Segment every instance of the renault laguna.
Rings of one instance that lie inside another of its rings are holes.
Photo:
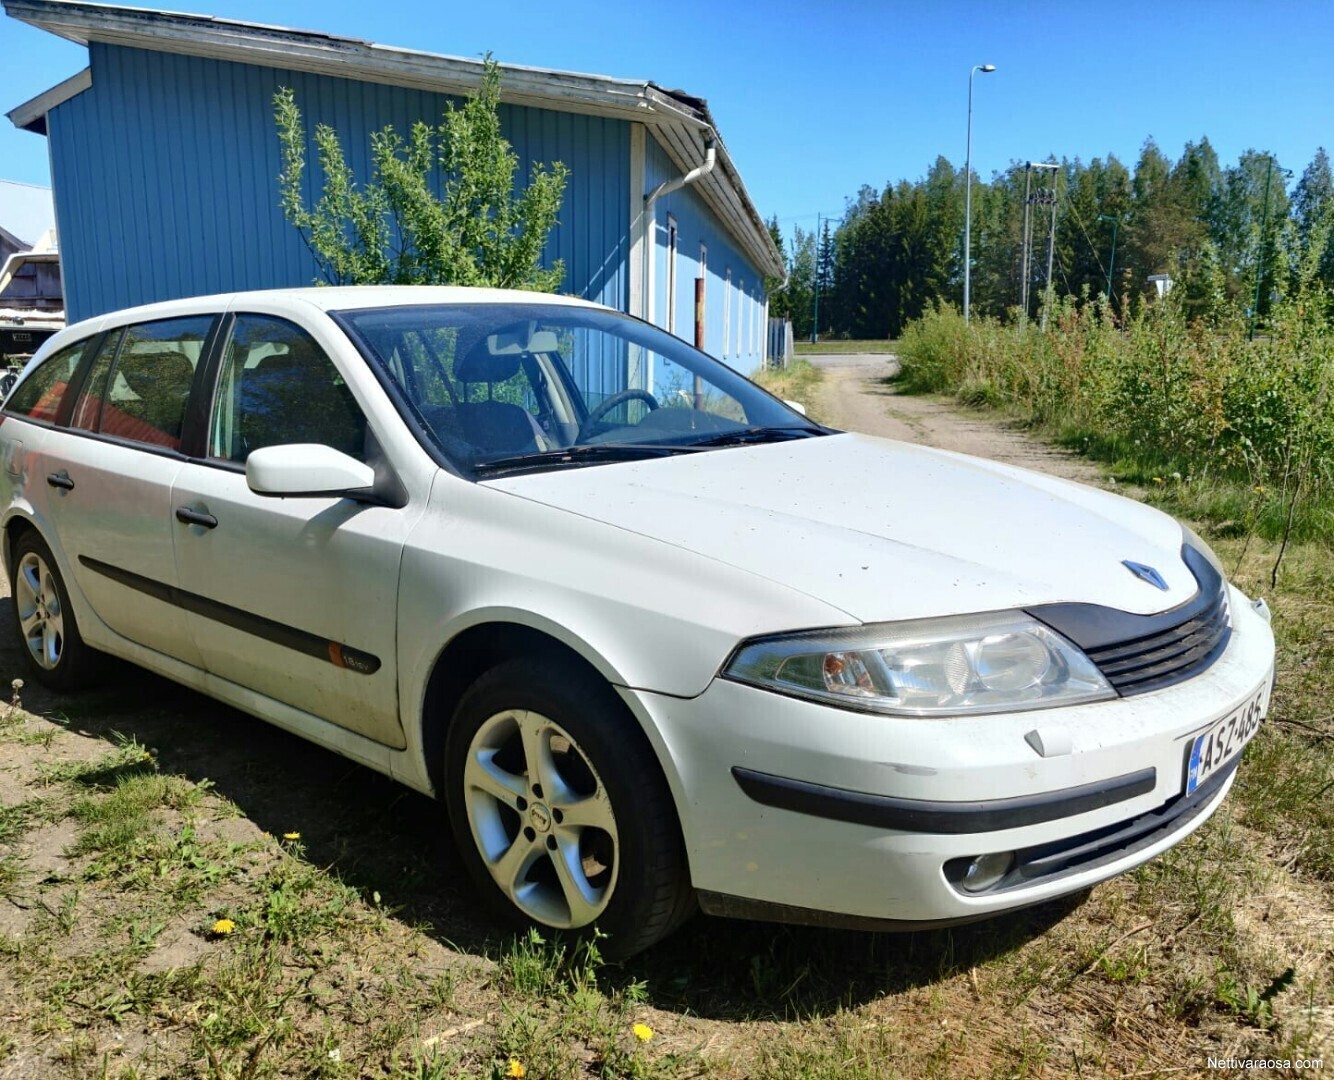
[[[1232,587],[1206,543],[1161,512],[1099,490],[964,456],[828,429],[687,344],[648,324],[578,299],[462,288],[349,287],[247,293],[158,304],[80,322],[45,343],[0,411],[0,506],[14,617],[33,676],[61,691],[86,685],[108,654],[142,666],[433,794],[486,907],[502,920],[575,933],[597,926],[621,956],[654,944],[691,913],[908,930],[973,920],[1075,892],[1140,864],[1182,840],[1218,809],[1267,707],[1275,655],[1265,606]]]

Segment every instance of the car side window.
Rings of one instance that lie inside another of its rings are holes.
[[[251,451],[269,446],[302,443],[324,444],[363,461],[366,456],[366,420],[351,391],[331,360],[307,332],[287,320],[269,316],[240,314],[236,317],[222,363],[211,421],[209,456],[215,459],[243,464]]]
[[[175,450],[179,449],[186,408],[197,367],[216,316],[200,315],[136,324],[125,329],[117,350],[111,335],[97,356],[75,416],[75,426],[114,437]]]
[[[71,420],[71,427],[97,433],[100,425],[105,388],[123,331],[117,330],[106,335],[101,346],[94,357]]]
[[[23,381],[4,404],[4,411],[39,421],[54,422],[63,397],[89,340],[84,340],[59,351],[47,359]]]

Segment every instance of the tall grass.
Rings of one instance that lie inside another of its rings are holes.
[[[1279,307],[1261,336],[1252,342],[1240,319],[1189,323],[1170,295],[1120,325],[1101,302],[1078,304],[1071,298],[1054,305],[1047,330],[983,318],[966,325],[956,310],[940,305],[906,328],[899,349],[905,389],[951,393],[967,404],[1008,408],[1067,445],[1114,463],[1114,471],[1126,479],[1162,489],[1163,498],[1227,531],[1334,541],[1334,412],[1329,401],[1334,374],[1334,326],[1324,294],[1312,286]]]

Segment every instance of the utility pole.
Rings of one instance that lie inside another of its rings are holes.
[[[1111,221],[1113,225],[1113,232],[1107,277],[1107,298],[1109,309],[1112,301],[1113,279],[1114,264],[1118,230],[1119,226],[1119,215],[1098,214],[1097,221]]]
[[[1031,189],[1032,170],[1056,170],[1060,167],[1054,163],[1029,161],[1025,163],[1026,175],[1024,213],[1023,262],[1021,295],[1022,317],[1026,322],[1029,311],[1031,275],[1032,237],[1031,206],[1052,204],[1051,233],[1049,237],[1047,278],[1048,282],[1048,300],[1050,300],[1051,278],[1054,246],[1055,208],[1055,179],[1051,190],[1040,189],[1033,193]],[[1046,329],[1046,314],[1044,309],[1041,326]]]
[[[1043,308],[1041,322],[1041,328],[1044,332],[1047,327],[1048,313],[1053,297],[1053,282],[1054,242],[1058,199],[1057,194],[1059,178],[1059,173],[1054,171],[1051,195],[1051,215],[1047,258],[1046,297]],[[1053,165],[1053,170],[1057,167]]]
[[[1021,265],[1021,322],[1026,323],[1029,311],[1029,282],[1031,227],[1031,194],[1032,162],[1025,162],[1025,189]]]

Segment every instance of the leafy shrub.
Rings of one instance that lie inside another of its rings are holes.
[[[1139,478],[1232,483],[1268,506],[1250,515],[1265,534],[1278,535],[1294,520],[1294,535],[1334,537],[1334,413],[1329,404],[1334,374],[1334,331],[1329,302],[1318,285],[1308,284],[1273,313],[1266,336],[1251,342],[1241,321],[1216,318],[1191,324],[1171,294],[1119,326],[1100,300],[1078,302],[1069,297],[1053,304],[1045,333],[1032,324],[979,318],[966,325],[958,311],[941,303],[905,328],[900,345],[901,383],[907,390],[951,393],[967,404],[1006,407],[1059,435],[1069,445],[1119,462]]]

